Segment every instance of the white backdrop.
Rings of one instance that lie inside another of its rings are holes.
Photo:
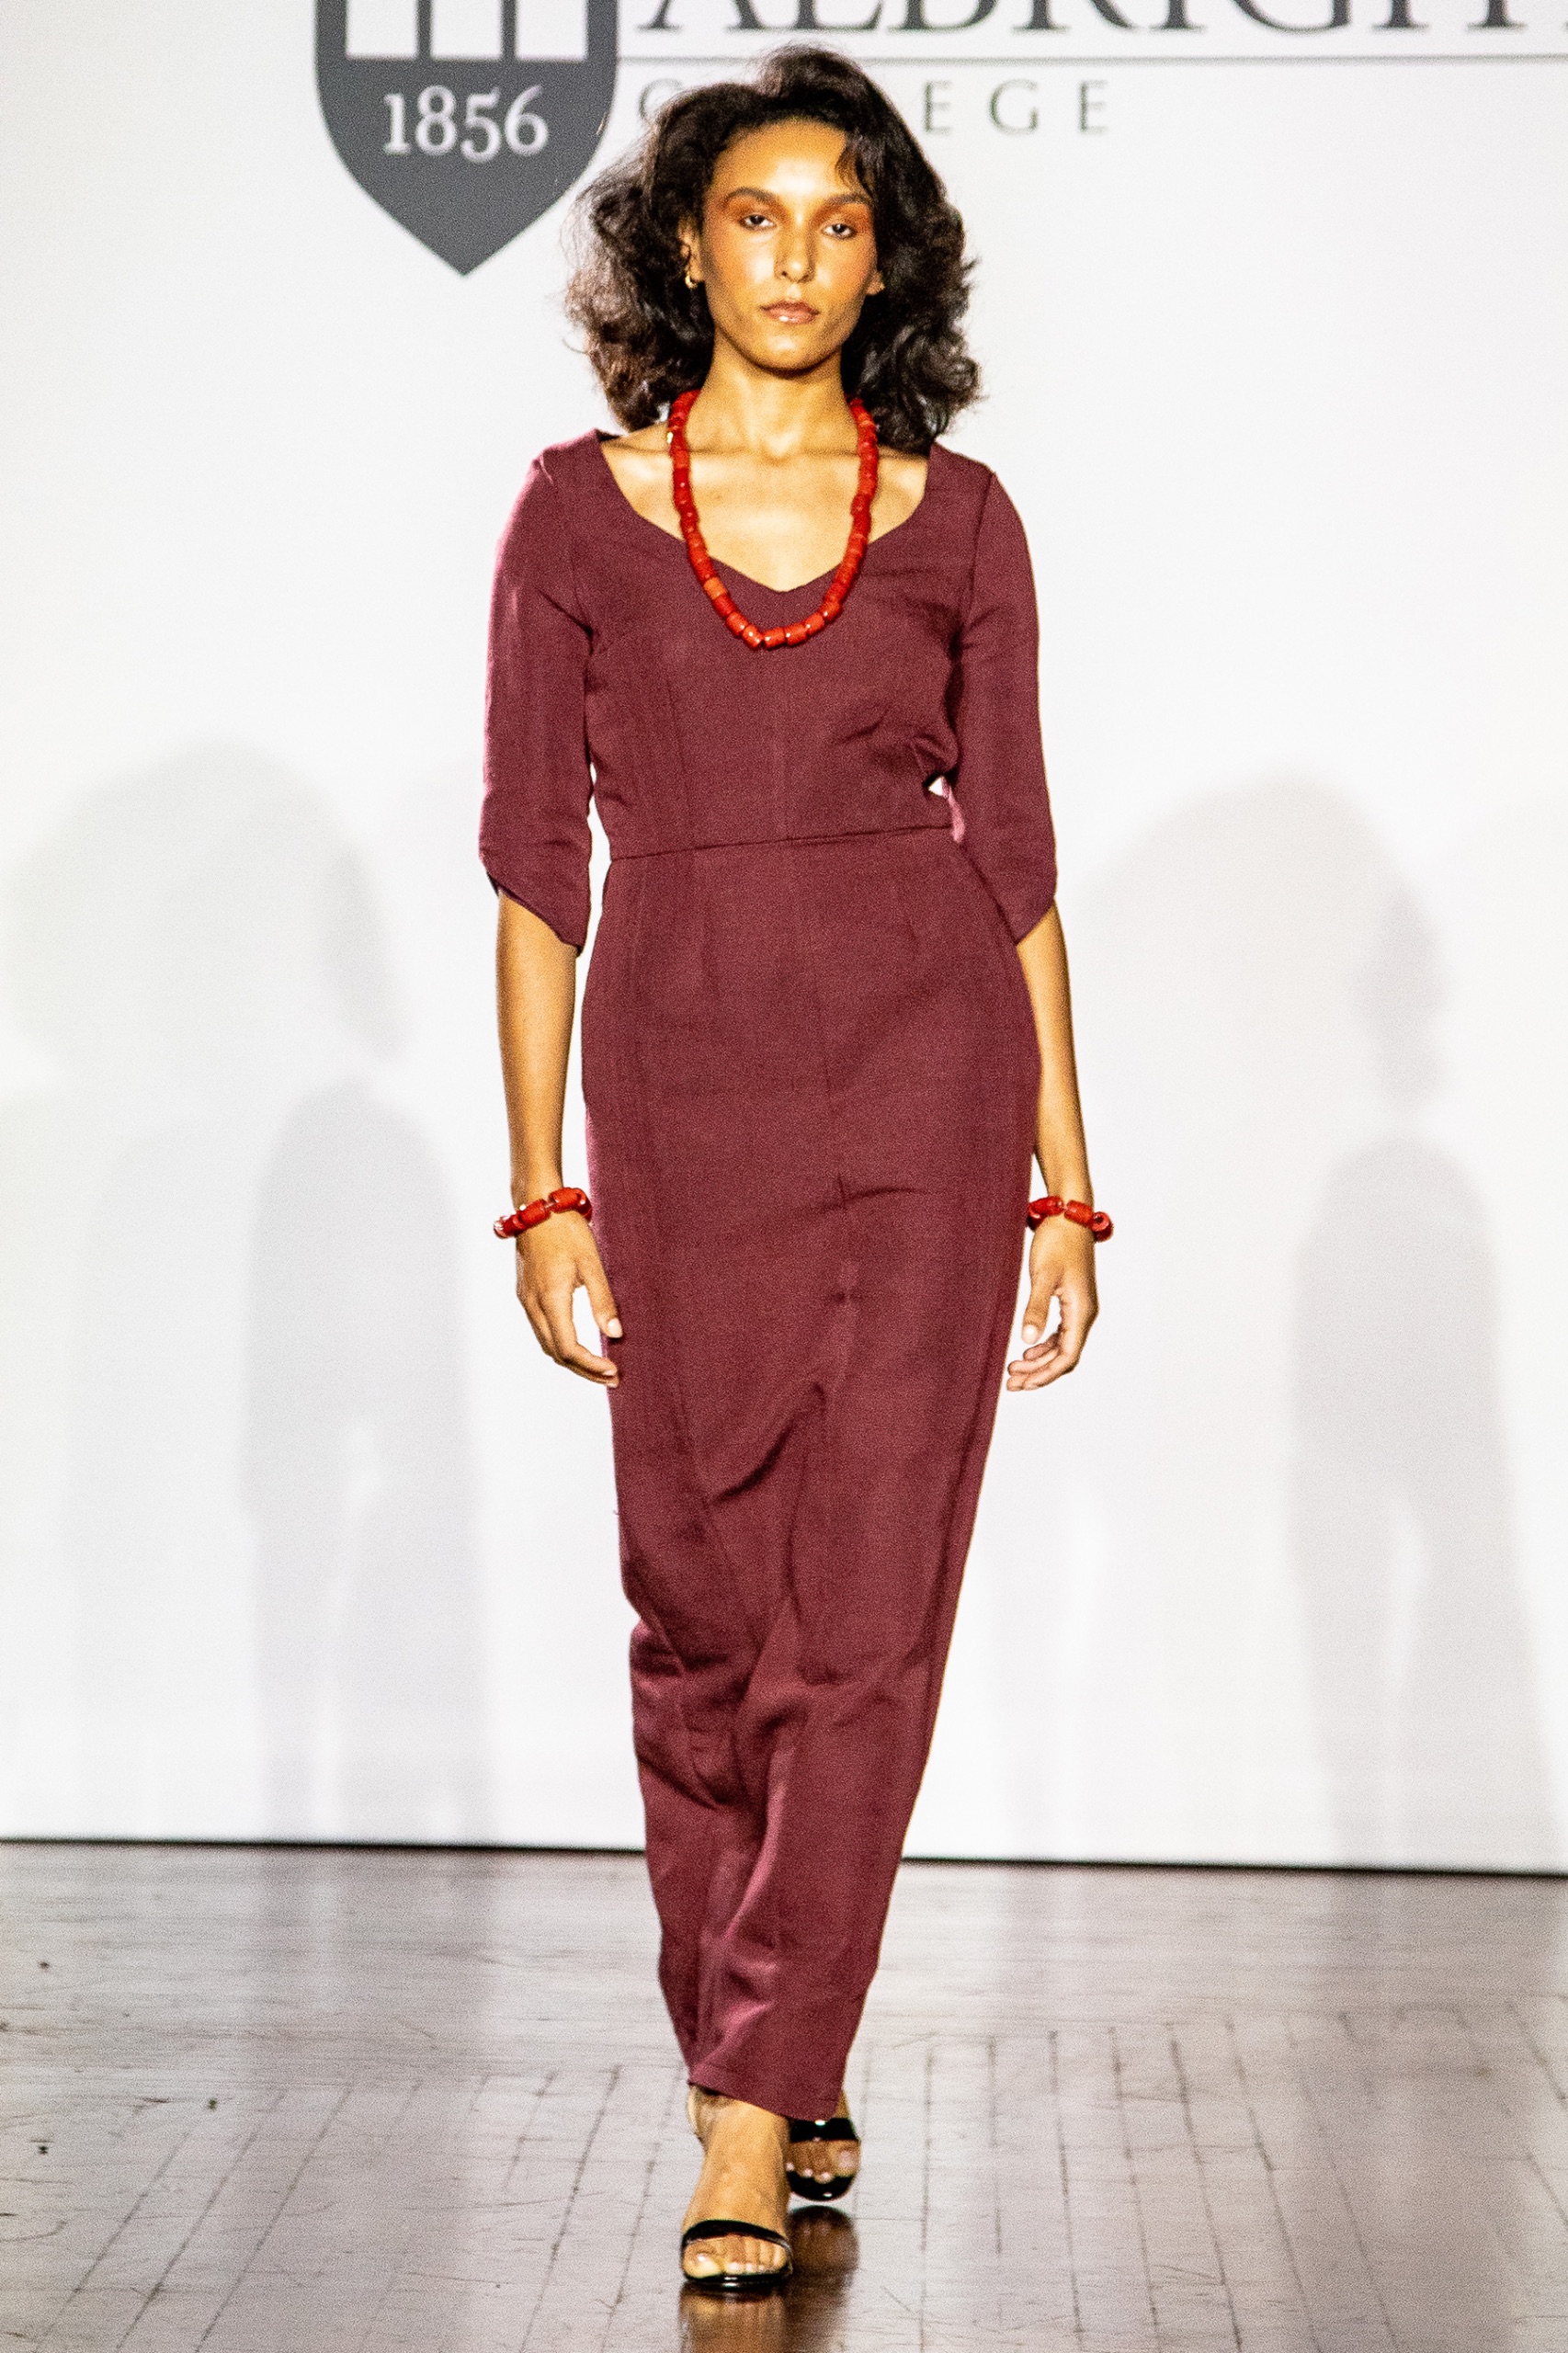
[[[1221,0],[1179,56],[1074,0],[1029,33],[1030,0],[899,0],[851,41],[928,137],[982,260],[973,326],[991,395],[954,438],[997,466],[1029,524],[1044,611],[1043,695],[1097,1186],[1119,1221],[1091,1358],[1062,1391],[1004,1400],[940,1730],[914,1852],[1557,1865],[1568,1856],[1568,1259],[1565,607],[1568,173],[1562,33],[1482,28],[1482,0],[1426,0],[1423,31],[1275,33]],[[472,852],[486,591],[493,542],[532,449],[605,417],[559,315],[561,206],[465,278],[378,210],[336,158],[317,107],[307,0],[0,0],[6,285],[4,688],[0,1824],[6,1831],[638,1843],[605,1404],[538,1357],[490,1233],[506,1170],[490,1015],[491,895]],[[734,4],[624,6],[619,87],[601,160],[632,135],[642,93],[763,45]]]

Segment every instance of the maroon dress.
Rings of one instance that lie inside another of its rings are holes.
[[[638,1616],[631,1654],[634,1725],[667,2004],[693,2081],[790,2116],[831,2114],[874,1964],[901,1846],[925,1764],[1017,1293],[1040,1063],[1017,942],[1051,905],[1055,861],[1038,722],[1037,622],[1028,551],[1017,515],[989,469],[937,446],[915,515],[872,544],[840,619],[797,648],[754,652],[727,631],[692,575],[682,542],[635,512],[592,435],[546,450],[532,467],[501,546],[493,611],[482,855],[493,881],[579,948],[587,929],[590,794],[613,853],[584,999],[582,1054],[595,1226],[624,1327],[612,1419],[624,1586]],[[762,627],[805,617],[827,578],[777,593],[721,564],[726,586]]]

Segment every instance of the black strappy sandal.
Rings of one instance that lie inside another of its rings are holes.
[[[787,2119],[790,2143],[859,2143],[860,2137],[851,2120],[843,2116],[823,2120]],[[826,2182],[799,2173],[786,2165],[786,2178],[793,2196],[812,2201],[834,2200],[846,2194],[858,2177],[858,2174],[835,2176]]]
[[[789,2240],[782,2234],[765,2227],[731,2219],[719,2218],[697,2222],[683,2232],[680,2243],[681,2256],[695,2241],[735,2235],[765,2241],[785,2249],[786,2261],[773,2270],[749,2273],[725,2270],[701,2276],[687,2275],[682,2263],[683,2286],[708,2293],[736,2297],[760,2295],[783,2286],[791,2276],[794,2266]]]

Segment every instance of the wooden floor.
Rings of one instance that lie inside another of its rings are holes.
[[[79,2353],[575,2353],[575,2348],[794,2348],[794,2353],[1018,2347],[1115,2353],[1480,2353],[1568,2349],[1568,1886],[1539,1881],[915,1865],[904,1872],[850,2086],[867,2141],[865,2178],[848,2211],[808,2214],[796,2234],[799,2277],[785,2299],[733,2311],[677,2293],[675,2235],[694,2168],[678,2069],[653,1987],[653,1918],[634,1858],[18,1846],[0,1850],[0,2346]]]

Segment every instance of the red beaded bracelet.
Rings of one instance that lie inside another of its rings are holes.
[[[1076,1200],[1064,1200],[1059,1196],[1048,1195],[1035,1199],[1028,1204],[1028,1223],[1031,1230],[1037,1228],[1044,1220],[1062,1215],[1070,1222],[1087,1228],[1096,1243],[1110,1238],[1114,1231],[1112,1221],[1106,1212]]]
[[[591,1223],[592,1207],[588,1195],[578,1188],[562,1188],[528,1203],[496,1221],[493,1230],[497,1238],[513,1238],[540,1224],[553,1213],[575,1211]]]

